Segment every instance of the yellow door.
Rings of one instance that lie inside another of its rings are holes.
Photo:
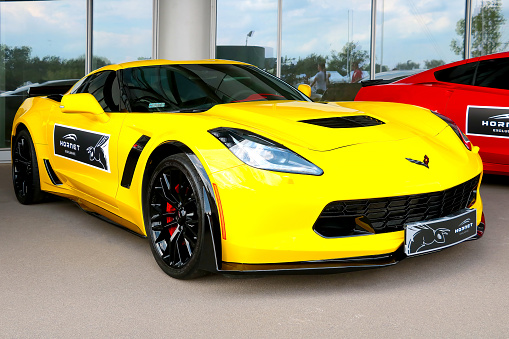
[[[51,116],[47,129],[47,133],[50,144],[50,162],[54,170],[67,186],[75,190],[74,194],[104,208],[112,209],[108,206],[116,207],[115,198],[119,183],[119,171],[117,150],[118,146],[119,133],[126,114],[119,104],[120,94],[115,71],[105,71],[90,75],[72,89],[71,94],[63,97],[61,111]]]

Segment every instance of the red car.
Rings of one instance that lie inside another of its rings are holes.
[[[384,84],[383,80],[376,80],[366,82],[356,96],[355,101],[383,101],[405,103],[424,107],[446,116],[453,120],[475,145],[480,147],[480,154],[483,160],[485,173],[509,175],[509,51],[465,60],[445,65],[413,75],[392,83]]]

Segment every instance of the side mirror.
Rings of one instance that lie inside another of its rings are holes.
[[[308,97],[311,97],[311,92],[312,94],[311,87],[309,85],[305,84],[302,84],[298,86],[298,90],[304,94]]]
[[[60,108],[63,113],[88,113],[96,115],[104,113],[104,111],[94,96],[88,93],[81,93],[77,94],[68,94],[63,96],[61,102]]]
[[[61,102],[60,108],[63,113],[80,113],[89,114],[93,115],[96,119],[102,122],[107,122],[109,119],[108,115],[105,114],[103,109],[93,95],[86,93],[80,93],[76,94],[68,94],[63,96]]]

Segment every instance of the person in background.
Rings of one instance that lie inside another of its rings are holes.
[[[316,83],[316,93],[320,94],[324,93],[327,87],[328,76],[329,78],[331,74],[327,75],[325,65],[325,63],[319,63],[318,66],[318,72],[315,76],[310,86],[313,87]]]
[[[359,82],[362,78],[363,74],[362,75],[362,71],[359,67],[358,63],[357,62],[353,62],[355,63],[352,63],[353,69],[354,70],[352,76],[351,83],[355,83]]]

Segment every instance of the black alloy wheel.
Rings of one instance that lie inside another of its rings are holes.
[[[145,226],[150,243],[152,252],[159,266],[170,276],[180,279],[192,279],[204,273],[197,269],[202,246],[203,214],[203,185],[194,167],[185,154],[178,154],[166,158],[157,166],[150,179],[147,194]]]
[[[15,194],[19,202],[26,205],[40,202],[44,197],[44,193],[41,191],[40,184],[39,172],[35,150],[30,134],[27,130],[21,130],[14,136],[11,148],[12,160],[12,177]]]

